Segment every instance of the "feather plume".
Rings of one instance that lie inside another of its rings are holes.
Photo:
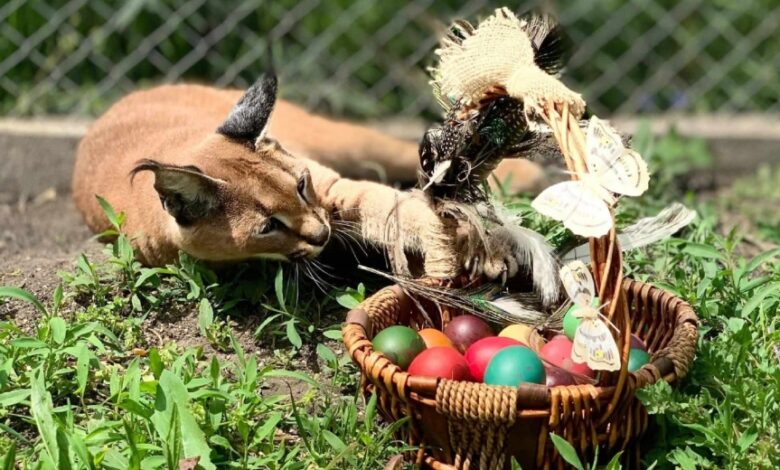
[[[491,286],[480,288],[452,288],[436,286],[424,283],[417,279],[389,274],[363,265],[358,268],[371,273],[386,278],[396,283],[416,301],[423,300],[431,301],[438,305],[444,305],[471,314],[478,316],[488,321],[501,324],[522,323],[535,326],[546,324],[549,319],[549,312],[543,311],[539,297],[532,293],[509,293]]]
[[[545,305],[549,305],[557,301],[560,295],[560,280],[558,275],[559,267],[552,247],[541,234],[521,226],[521,220],[519,216],[512,214],[504,205],[495,202],[495,215],[503,225],[512,235],[515,242],[518,259],[524,266],[531,266],[534,286],[539,293]]]
[[[697,215],[695,211],[687,208],[682,204],[675,202],[661,211],[656,216],[643,218],[623,230],[617,237],[621,251],[627,251],[643,247],[666,239],[692,222]],[[561,260],[567,262],[575,260],[581,260],[586,263],[590,261],[589,245],[585,243],[565,253]]]
[[[437,184],[441,182],[444,178],[447,172],[452,164],[452,160],[445,160],[434,164],[434,169],[427,184],[422,188],[423,191],[427,190],[431,185]]]

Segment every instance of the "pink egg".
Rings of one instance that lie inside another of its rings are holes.
[[[553,365],[564,369],[572,373],[586,376],[591,378],[595,376],[594,371],[589,368],[586,364],[576,364],[571,358],[571,352],[574,344],[564,336],[562,338],[552,340],[544,345],[538,354],[545,360]]]
[[[500,337],[496,336],[483,338],[473,343],[467,350],[465,354],[465,358],[468,364],[472,377],[477,381],[482,382],[484,378],[484,372],[494,355],[500,350],[509,346],[518,346],[523,344],[509,337]]]

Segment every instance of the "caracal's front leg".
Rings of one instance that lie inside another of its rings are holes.
[[[422,194],[414,192],[404,192],[378,183],[341,178],[337,173],[309,159],[307,163],[310,169],[315,190],[321,205],[327,208],[335,219],[354,223],[364,239],[387,250],[389,254],[402,256],[403,252],[411,252],[423,255],[425,275],[437,278],[452,278],[460,272],[462,264],[457,252],[457,227],[455,222],[439,217],[433,210]]]

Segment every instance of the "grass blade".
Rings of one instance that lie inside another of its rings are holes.
[[[563,438],[553,433],[550,434],[551,439],[556,449],[563,459],[568,463],[578,470],[584,470],[584,467],[577,454],[573,446]]]
[[[20,288],[9,286],[0,286],[0,298],[11,298],[27,302],[31,304],[42,314],[46,315],[48,312],[45,306],[32,293]]]

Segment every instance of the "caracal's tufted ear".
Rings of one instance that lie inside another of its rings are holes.
[[[215,213],[221,205],[222,191],[226,183],[221,180],[208,176],[195,166],[179,166],[161,163],[154,160],[145,159],[137,162],[130,174],[132,180],[137,173],[144,171],[152,171],[155,176],[154,187],[158,194],[164,209],[174,217],[179,225],[188,226]]]
[[[276,75],[272,72],[267,72],[260,77],[247,91],[231,111],[224,123],[216,131],[232,139],[251,142],[255,147],[264,137],[268,126],[269,118],[276,100],[278,88]]]

